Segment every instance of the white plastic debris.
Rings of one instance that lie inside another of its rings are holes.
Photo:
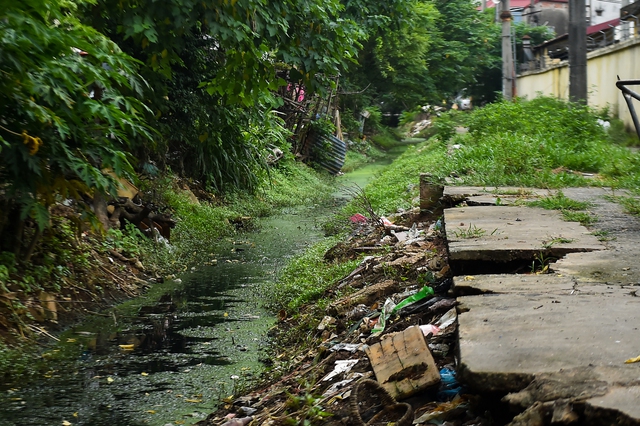
[[[455,307],[445,313],[434,325],[438,326],[441,330],[446,328],[455,322],[457,318],[457,311]]]
[[[340,374],[348,372],[359,362],[358,358],[353,360],[339,360],[335,362],[335,366],[333,371],[326,375],[321,381],[327,381]]]
[[[336,323],[337,320],[334,318],[329,316],[325,316],[316,329],[322,331],[326,329],[328,326],[333,324]]]
[[[430,333],[434,336],[438,335],[441,331],[445,329],[456,321],[457,317],[457,312],[455,307],[445,313],[435,324],[431,324],[423,325],[419,326],[424,336],[428,336]]]

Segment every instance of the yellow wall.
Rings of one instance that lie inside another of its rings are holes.
[[[630,130],[634,129],[632,120],[626,104],[620,90],[615,85],[618,74],[621,79],[640,79],[640,38],[636,37],[616,45],[596,50],[588,54],[587,70],[588,92],[588,104],[595,108],[603,108],[609,105],[612,112],[622,119]],[[545,70],[523,73],[517,77],[517,95],[531,99],[537,96],[539,91],[544,95],[549,95],[568,100],[569,90],[569,70],[567,61],[561,64],[553,66]],[[640,102],[634,101],[636,111],[640,116]],[[629,87],[640,94],[640,85]]]

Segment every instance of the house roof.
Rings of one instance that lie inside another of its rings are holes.
[[[620,18],[616,18],[609,21],[604,22],[599,24],[587,27],[587,35],[589,35],[602,31],[610,29],[613,25],[613,27],[620,25]]]
[[[531,5],[531,0],[510,0],[510,8],[525,8]],[[537,4],[541,2],[556,3],[568,3],[568,0],[534,0],[534,4]],[[492,0],[487,0],[486,4],[486,8],[492,8],[496,6],[496,1]]]
[[[611,26],[618,26],[621,19],[617,18],[612,20],[604,22],[603,23],[587,27],[586,31],[588,35],[594,34],[600,31],[605,31],[611,28]],[[548,40],[537,46],[534,48],[542,48],[563,41],[564,39],[568,39],[568,34],[564,34],[552,39]]]

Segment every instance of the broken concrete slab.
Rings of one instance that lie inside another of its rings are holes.
[[[505,187],[482,187],[460,186],[446,186],[443,193],[443,201],[449,205],[457,204],[465,201],[470,205],[510,205],[532,201],[547,196],[554,196],[557,190],[551,190],[535,188]]]
[[[640,248],[636,244],[619,249],[611,250],[595,253],[576,253],[568,254],[565,258],[561,259],[553,265],[553,270],[563,274],[570,274],[574,276],[580,281],[595,281],[622,284],[637,284],[640,280],[640,267],[637,262],[640,257]]]
[[[470,207],[474,203],[496,195],[463,190],[480,198],[475,201],[468,197],[468,207],[445,210],[445,224],[452,258],[473,259],[487,264],[486,272],[502,262],[515,261],[528,253],[525,244],[543,249],[541,253],[559,258],[558,262],[550,264],[551,275],[471,275],[455,277],[452,289],[459,296],[459,344],[460,358],[459,379],[478,392],[516,392],[505,397],[505,402],[518,407],[533,415],[538,407],[549,418],[552,410],[554,419],[565,419],[561,405],[577,403],[593,424],[640,424],[640,407],[637,403],[640,392],[640,364],[626,364],[625,360],[639,356],[640,302],[637,292],[640,281],[640,269],[637,265],[640,249],[637,238],[640,222],[623,214],[619,207],[605,198],[606,191],[589,189],[567,190],[566,195],[593,203],[595,212],[600,218],[595,227],[606,243],[597,242],[587,229],[574,223],[576,234],[569,233],[557,212],[523,207]],[[505,211],[515,212],[519,208],[539,217],[538,223],[518,214],[516,225],[512,219],[503,240],[495,237],[504,221]],[[461,210],[477,215],[459,216],[454,210]],[[563,248],[555,253],[550,251],[554,246]],[[540,196],[554,195],[540,192]]]
[[[490,294],[460,297],[459,334],[461,377],[482,391],[511,391],[519,389],[530,382],[536,374],[556,372],[569,369],[602,366],[616,366],[640,377],[637,366],[624,365],[625,360],[640,352],[637,342],[640,335],[640,299],[629,294],[628,289],[599,284],[588,286],[588,292],[577,291],[572,294],[545,293],[543,288],[532,285],[531,290],[523,289],[522,293]],[[574,285],[569,278],[556,276],[549,280],[557,280],[556,288],[569,288]],[[518,276],[514,276],[513,286],[521,286],[522,282]],[[509,286],[503,275],[499,287]],[[496,277],[486,276],[490,282],[496,282]],[[492,288],[492,283],[479,285],[485,288]],[[475,281],[482,282],[485,276],[477,276]]]
[[[547,256],[561,257],[570,252],[585,252],[604,249],[603,245],[586,228],[575,222],[569,222],[562,220],[560,212],[528,207],[490,206],[479,206],[477,207],[453,208],[444,210],[444,218],[446,233],[449,245],[450,262],[469,261],[511,262],[515,260],[532,259],[541,253]]]
[[[587,402],[591,407],[613,411],[624,415],[630,419],[627,420],[636,420],[640,419],[640,404],[637,403],[640,401],[640,386],[629,386],[627,387],[616,387],[612,388],[604,395],[591,398]]]
[[[559,371],[552,373],[536,374],[534,380],[524,389],[516,393],[510,393],[503,398],[503,402],[507,403],[513,407],[530,411],[542,406],[553,411],[553,417],[563,418],[562,414],[568,414],[570,410],[562,410],[566,406],[582,406],[592,425],[608,425],[615,424],[636,425],[640,423],[640,411],[637,404],[638,396],[638,375],[628,369],[612,366],[585,366],[585,367]],[[573,424],[561,421],[556,423],[552,419],[552,424]],[[518,424],[513,421],[510,425]]]
[[[547,274],[535,275],[491,274],[493,275],[467,276],[462,276],[454,277],[451,289],[455,295],[463,295],[489,293],[516,293],[539,294],[539,293],[565,295],[573,294],[576,290],[575,282],[571,279],[560,279],[556,276]]]

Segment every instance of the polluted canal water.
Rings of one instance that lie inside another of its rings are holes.
[[[176,279],[153,285],[147,294],[104,312],[63,333],[42,356],[52,358],[53,368],[37,381],[21,387],[18,383],[4,388],[0,398],[0,424],[4,426],[66,425],[119,426],[192,424],[206,417],[223,398],[254,382],[264,368],[264,361],[269,357],[267,332],[275,323],[275,317],[263,306],[264,299],[280,268],[294,255],[322,237],[321,221],[346,201],[338,196],[331,205],[298,207],[260,221],[260,232],[248,232],[227,240],[212,243],[212,264],[198,267]],[[344,185],[358,184],[363,187],[371,176],[389,163],[382,162],[357,172],[355,176],[347,175],[338,179]]]
[[[216,264],[199,267],[176,280],[154,285],[148,294],[125,303],[61,334],[59,343],[43,355],[60,361],[39,382],[24,388],[17,386],[4,390],[0,403],[0,424],[4,426],[47,425],[139,425],[192,424],[206,417],[221,399],[234,393],[258,376],[264,367],[263,361],[267,355],[267,331],[275,324],[275,318],[263,306],[264,297],[278,270],[288,259],[321,237],[320,216],[335,210],[336,206],[314,206],[287,210],[260,223],[260,231],[241,234],[238,240],[225,240],[212,246],[212,253],[216,253]]]

